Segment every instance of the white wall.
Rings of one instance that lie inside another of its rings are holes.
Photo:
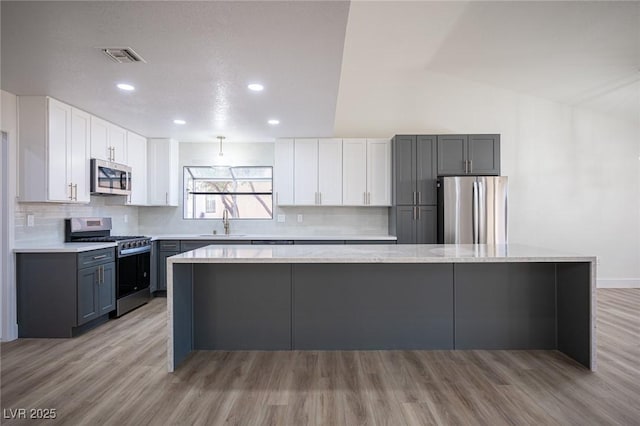
[[[8,136],[7,158],[5,164],[9,167],[5,172],[6,180],[1,187],[3,192],[0,198],[5,215],[6,227],[2,226],[1,237],[4,246],[0,270],[0,340],[12,340],[17,338],[15,268],[14,256],[12,250],[14,243],[14,217],[13,213],[16,186],[17,145],[17,114],[16,95],[0,90],[0,130],[6,132]]]
[[[356,234],[377,235],[388,235],[387,208],[363,207],[295,207],[279,208],[275,207],[274,220],[231,220],[231,233],[287,234],[310,235],[352,235]],[[224,142],[224,156],[218,156],[218,142],[206,143],[181,143],[180,145],[179,163],[180,167],[180,187],[182,188],[182,170],[185,165],[226,165],[273,166],[274,158],[274,145],[270,143],[238,143]],[[183,220],[183,197],[180,197],[180,206],[172,208],[166,207],[141,207],[139,215],[139,231],[145,234],[154,235],[177,233],[197,234],[212,233],[214,229],[219,233],[224,232],[220,219],[203,220]],[[275,219],[278,214],[286,214],[286,223],[278,223]],[[303,214],[303,223],[297,223],[297,214]]]
[[[343,77],[350,85],[342,85],[336,115],[336,137],[367,135],[385,137],[398,133],[412,134],[447,133],[500,133],[502,137],[502,172],[510,178],[509,230],[511,243],[521,243],[598,256],[600,261],[598,276],[600,286],[640,286],[640,129],[636,123],[627,122],[582,108],[564,105],[535,97],[423,70],[419,72],[408,71],[402,84],[390,86],[381,84],[374,93],[368,93],[361,88],[374,86],[365,73],[351,77],[343,71]]]

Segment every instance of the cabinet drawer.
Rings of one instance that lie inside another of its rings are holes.
[[[160,241],[159,246],[159,250],[162,251],[179,251],[180,249],[180,241],[178,240],[172,240],[170,241]]]
[[[80,269],[92,266],[115,261],[115,248],[108,248],[106,249],[94,250],[78,254],[78,269]]]

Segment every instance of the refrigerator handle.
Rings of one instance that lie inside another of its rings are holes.
[[[478,245],[479,241],[479,228],[478,217],[479,213],[478,184],[475,180],[472,186],[472,223],[473,243]]]
[[[488,242],[487,233],[487,205],[488,201],[487,196],[487,187],[486,189],[487,182],[485,178],[479,180],[477,186],[478,184],[478,243],[486,244]]]

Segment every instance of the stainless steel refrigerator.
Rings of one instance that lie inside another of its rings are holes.
[[[439,178],[438,207],[438,242],[446,244],[507,244],[507,220],[508,178],[504,176],[491,177],[477,176],[457,176]]]

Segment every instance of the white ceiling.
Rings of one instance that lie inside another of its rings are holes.
[[[280,136],[333,136],[335,123],[348,121],[352,114],[375,123],[384,109],[367,107],[373,102],[385,102],[374,95],[381,88],[408,93],[433,75],[444,75],[603,111],[627,120],[640,121],[640,2],[378,2],[304,1],[266,2],[2,2],[2,88],[17,94],[48,94],[148,136],[171,137],[189,141],[209,140],[220,133],[234,140],[268,140]],[[148,61],[144,64],[117,65],[99,53],[95,46],[131,46]],[[134,94],[123,94],[113,87],[117,81],[131,81],[138,89]],[[258,94],[247,91],[246,84],[254,80],[264,83],[267,90]],[[281,124],[274,128],[265,123],[268,118],[280,118]],[[173,118],[184,118],[189,123],[181,128],[172,123]],[[396,110],[393,115],[401,118],[404,111]]]
[[[2,65],[1,84],[3,89],[19,95],[50,95],[149,137],[170,137],[190,141],[214,140],[215,135],[225,135],[231,141],[258,141],[293,135],[332,136],[345,29],[349,4],[342,2],[2,2]],[[118,64],[105,57],[96,47],[120,47],[131,46],[148,63]],[[114,87],[120,80],[132,83],[138,89],[133,93],[123,93]],[[249,82],[261,82],[266,87],[262,93],[249,92],[246,87]],[[267,119],[278,118],[281,123],[278,127],[267,125]],[[187,120],[187,125],[180,126],[173,124],[174,117]]]

